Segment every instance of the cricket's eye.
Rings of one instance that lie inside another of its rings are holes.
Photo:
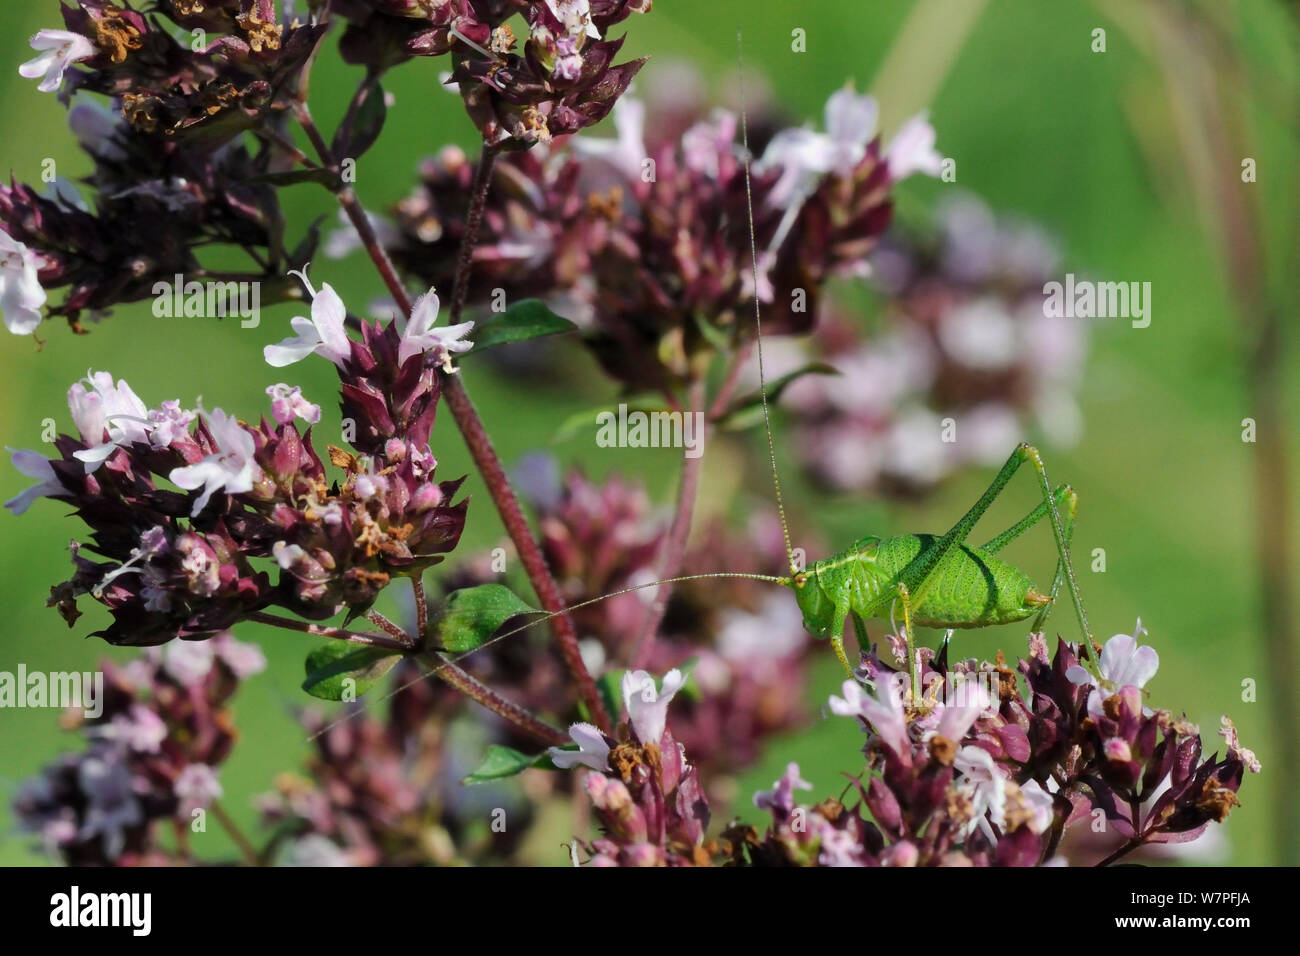
[[[800,572],[793,577],[793,583],[796,589],[801,589],[807,584],[807,577],[806,573]]]

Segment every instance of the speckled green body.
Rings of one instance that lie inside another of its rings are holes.
[[[848,613],[865,619],[888,616],[899,594],[898,587],[940,539],[931,534],[910,534],[887,538],[865,538],[847,551],[812,564],[806,571],[801,585],[797,577],[792,583],[808,632],[825,639],[841,633]],[[972,628],[1022,621],[1039,612],[1049,600],[1021,570],[979,549],[956,544],[935,561],[926,591],[912,595],[912,620],[917,625],[938,628]]]
[[[1017,446],[977,502],[942,536],[923,534],[863,538],[847,551],[822,561],[780,582],[794,588],[806,629],[816,637],[828,638],[846,673],[854,674],[844,647],[844,625],[851,615],[860,643],[865,647],[867,618],[892,618],[897,608],[907,644],[913,700],[920,701],[920,666],[913,629],[918,625],[939,628],[975,628],[1035,618],[1031,627],[1041,629],[1063,582],[1069,586],[1085,647],[1091,647],[1091,634],[1068,553],[1078,498],[1068,484],[1052,489],[1038,450],[1024,443]],[[1035,510],[978,548],[964,544],[972,530],[1017,471],[1026,462],[1034,469],[1043,498]],[[1040,593],[1025,574],[994,555],[1042,519],[1049,517],[1058,553],[1057,567],[1049,593]]]

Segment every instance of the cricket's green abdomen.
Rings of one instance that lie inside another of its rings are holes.
[[[1038,612],[1048,600],[1035,589],[1031,579],[1016,567],[978,550],[960,545],[952,548],[935,569],[930,585],[913,607],[914,622],[921,626],[940,628],[970,628],[1021,621]],[[899,536],[882,540],[876,552],[876,569],[892,581],[925,549],[934,545],[939,536],[922,534]]]

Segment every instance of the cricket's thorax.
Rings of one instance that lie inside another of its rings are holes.
[[[831,636],[838,611],[846,610],[863,618],[888,617],[892,609],[901,617],[902,607],[895,607],[898,580],[903,571],[938,540],[934,534],[863,539],[846,552],[813,564],[808,570],[804,585],[795,592],[809,631],[819,637]],[[939,628],[971,628],[1023,620],[1038,612],[1046,601],[1023,572],[1003,561],[972,548],[961,546],[952,548],[934,570],[928,587],[912,607],[915,625]]]

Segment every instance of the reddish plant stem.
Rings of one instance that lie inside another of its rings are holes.
[[[424,659],[432,665],[435,659],[442,663],[431,667],[432,672],[450,686],[512,723],[524,731],[548,743],[565,744],[570,740],[562,731],[548,724],[526,709],[508,700],[474,678],[443,654],[431,654]],[[418,625],[418,636],[409,634],[380,612],[373,610],[367,613],[367,618],[393,636],[406,641],[413,647],[419,647],[426,636],[427,618]],[[422,584],[412,579],[418,596],[417,608],[427,608],[424,599]]]
[[[428,605],[422,581],[419,576],[410,578],[411,582],[415,605],[417,622],[417,641],[421,643],[427,638],[428,618]]]
[[[714,398],[709,410],[708,417],[710,422],[716,421],[724,414],[738,384],[741,372],[753,348],[753,340],[743,344],[736,352],[722,384]]]
[[[338,165],[329,146],[315,124],[311,113],[306,101],[302,100],[295,106],[295,113],[300,124],[320,157],[322,163],[329,168],[337,171]]]
[[[491,711],[513,723],[522,730],[546,742],[562,744],[568,742],[568,736],[518,705],[507,700],[441,655],[436,655],[438,663],[432,667],[432,672],[451,686]],[[337,638],[363,645],[387,648],[399,653],[410,653],[415,647],[414,639],[393,622],[378,612],[372,611],[366,616],[394,637],[390,638],[375,634],[364,634],[256,612],[250,615],[251,620],[318,636]]]
[[[292,160],[308,168],[318,168],[318,164],[303,152],[288,138],[273,128],[267,126],[256,131],[257,136],[269,140],[281,149]]]
[[[404,642],[409,647],[415,647],[417,643],[415,638],[380,612],[372,610],[366,613],[366,618],[396,639]]]
[[[553,613],[563,611],[566,605],[538,544],[534,538],[504,470],[469,396],[457,378],[449,376],[444,379],[443,396],[456,420],[482,478],[497,507],[501,519],[545,611]],[[577,684],[579,696],[586,706],[593,722],[606,731],[611,727],[610,719],[595,684],[581,657],[576,631],[568,615],[558,613],[549,620],[565,663]]]
[[[683,562],[693,520],[694,509],[702,468],[703,454],[684,457],[674,514],[667,537],[661,549],[658,576],[661,580],[678,575]],[[632,660],[632,669],[644,669],[648,662],[671,595],[672,585],[666,583],[658,586],[635,639]],[[704,382],[694,382],[690,389],[687,414],[694,415],[701,411],[705,403]],[[702,446],[706,436],[702,432],[696,437]]]
[[[269,625],[323,637],[342,640],[364,646],[382,647],[400,653],[404,653],[412,649],[408,642],[393,639],[380,634],[361,633],[341,628],[320,625],[309,622],[280,617],[262,612],[253,612],[247,617],[252,620]]]
[[[444,397],[545,611],[562,612],[566,606],[525,517],[478,413],[458,376],[441,374]],[[458,323],[466,296],[473,249],[484,210],[495,150],[484,146],[484,158],[476,175],[453,288],[448,324]],[[392,296],[403,313],[409,316],[413,303],[353,190],[346,188],[335,194]],[[611,721],[594,682],[581,657],[576,631],[566,614],[558,614],[550,620],[561,654],[577,685],[578,692],[593,722],[606,731],[611,728]],[[328,146],[316,129],[305,103],[300,106],[297,117],[325,163],[334,165]]]
[[[498,149],[484,142],[471,189],[470,204],[467,211],[465,230],[462,236],[449,309],[449,324],[455,324],[459,321],[467,295],[472,268],[473,252],[481,225]]]
[[[410,316],[413,305],[413,301],[404,286],[390,258],[380,243],[373,227],[354,191],[346,187],[337,194],[337,199],[360,237],[364,247],[397,305],[404,315]]]
[[[545,611],[553,613],[563,611],[565,602],[526,520],[500,460],[466,389],[458,376],[443,374],[443,396],[463,436],[468,448]],[[467,293],[473,253],[490,183],[495,150],[485,145],[475,178],[452,293],[448,323],[459,323]],[[558,614],[550,620],[561,654],[577,685],[578,692],[594,723],[605,730],[611,729],[611,722],[596,685],[582,659],[575,629],[567,614]]]
[[[427,659],[441,662],[432,668],[433,673],[452,687],[477,701],[487,708],[533,736],[547,743],[561,745],[570,743],[568,735],[537,717],[525,709],[503,698],[453,663],[444,654],[436,654]]]
[[[1106,867],[1116,862],[1129,853],[1139,848],[1144,845],[1144,841],[1140,838],[1135,837],[1122,845],[1109,855],[1094,865],[1098,868]]]

